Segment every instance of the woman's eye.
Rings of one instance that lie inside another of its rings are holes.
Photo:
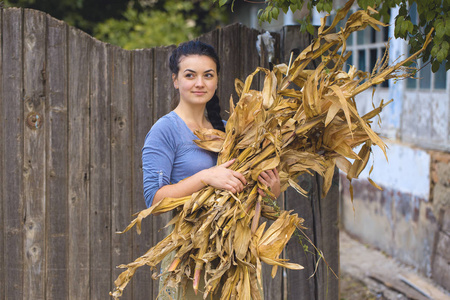
[[[207,78],[212,78],[215,76],[213,74],[209,73],[204,76]]]
[[[195,76],[192,74],[186,74],[185,77],[188,78],[192,78]]]

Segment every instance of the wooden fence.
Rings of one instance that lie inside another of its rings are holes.
[[[0,183],[0,299],[108,299],[114,280],[121,271],[115,266],[132,261],[165,236],[162,228],[169,216],[148,217],[143,223],[143,232],[140,236],[133,232],[122,235],[114,233],[125,228],[132,218],[132,214],[145,208],[142,192],[141,148],[146,134],[154,121],[169,111],[174,92],[167,62],[173,46],[130,51],[98,41],[84,33],[41,12],[25,9],[1,9],[0,86]],[[259,32],[239,25],[232,25],[206,34],[200,38],[216,47],[222,62],[219,95],[225,110],[234,88],[234,78],[244,79],[258,66],[267,66],[267,54],[258,55],[255,45]],[[266,299],[338,299],[338,282],[322,262],[313,278],[307,279],[314,271],[317,256],[304,251],[299,242],[293,239],[287,247],[286,257],[307,267],[304,271],[279,271],[275,279],[264,276]],[[308,235],[323,252],[332,269],[338,273],[337,176],[328,198],[320,199],[317,193],[320,183],[316,178],[307,177],[300,179],[312,192],[307,200],[289,190],[283,195],[281,205],[298,211],[306,220]],[[148,268],[140,268],[122,299],[156,299],[158,283],[151,280]],[[283,60],[296,41],[303,44],[295,46],[302,48],[309,43],[309,36],[300,36],[295,28],[286,28],[276,37],[275,62]]]

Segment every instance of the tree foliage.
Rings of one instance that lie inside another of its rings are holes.
[[[77,27],[90,34],[92,33],[96,25],[110,18],[121,18],[123,13],[129,5],[134,5],[138,6],[138,2],[131,0],[116,0],[114,1],[106,0],[32,0],[5,0],[4,3],[6,7],[18,7],[31,8],[45,12],[58,19],[63,20],[70,25]]]
[[[365,9],[369,6],[378,10],[379,14],[374,16],[378,19],[382,19],[385,22],[390,22],[390,9],[399,6],[399,13],[395,18],[395,37],[407,40],[409,44],[411,53],[418,51],[424,43],[426,34],[433,30],[433,40],[424,52],[422,56],[423,61],[431,61],[433,73],[437,71],[443,62],[446,66],[446,70],[450,69],[449,49],[450,47],[450,0],[356,0],[357,3],[360,8]],[[309,13],[303,20],[299,20],[302,30],[313,33],[314,29],[311,23],[311,13],[314,8],[319,12],[326,12],[330,13],[334,8],[332,0],[265,0],[266,6],[258,11],[258,20],[263,21],[271,22],[272,19],[277,19],[281,10],[286,14],[289,9],[294,12],[306,7]],[[219,2],[219,6],[223,5],[228,1],[224,0],[212,0],[215,2]]]
[[[177,44],[183,41],[190,40],[203,33],[213,29],[219,24],[226,20],[226,9],[218,7],[211,9],[211,1],[188,1],[166,0],[158,3],[158,10],[154,4],[153,9],[145,9],[140,11],[130,6],[123,15],[124,19],[109,19],[102,23],[98,24],[94,31],[94,35],[101,40],[109,42],[120,46],[126,49],[145,48],[153,47],[162,45]]]
[[[213,29],[220,24],[226,22],[228,11],[225,7],[215,5],[209,0],[178,1],[174,0],[97,0],[93,1],[89,0],[6,0],[4,5],[31,8],[46,12],[54,17],[65,21],[70,25],[77,27],[103,41],[120,46],[126,49],[142,48],[173,44],[188,40]]]

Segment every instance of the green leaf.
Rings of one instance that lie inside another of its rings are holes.
[[[324,10],[323,7],[324,6],[322,2],[318,2],[320,3],[317,3],[316,8],[318,12],[322,12]]]
[[[306,28],[309,34],[310,33],[312,35],[314,35],[314,29],[315,29],[313,25],[309,22],[306,27]]]
[[[425,15],[426,21],[428,22],[432,21],[435,17],[436,15],[435,11],[431,10],[427,10],[426,14]]]
[[[408,13],[408,11],[406,5],[401,5],[399,9],[399,16],[403,16],[403,17],[407,15]]]
[[[368,4],[368,0],[358,0],[357,2],[360,7],[364,10],[367,9]]]
[[[431,51],[431,55],[435,57],[436,57],[438,52],[439,52],[440,48],[439,44],[435,44],[432,48]]]
[[[439,70],[440,64],[437,60],[433,62],[432,65],[432,72],[435,73]]]
[[[442,39],[446,31],[444,24],[442,21],[443,20],[437,20],[435,24],[436,36],[437,38]]]
[[[407,31],[411,33],[413,31],[414,27],[413,23],[409,20],[407,22],[408,27],[407,25]]]
[[[328,12],[329,13],[331,13],[332,9],[333,9],[332,4],[331,2],[326,2],[324,5],[324,10]]]
[[[297,4],[295,3],[293,4],[291,4],[290,7],[291,11],[293,12],[297,11],[298,7],[297,9]]]
[[[448,51],[450,47],[450,46],[449,42],[445,41],[443,41],[441,45],[442,48],[446,50],[444,51]]]
[[[445,21],[445,31],[447,36],[450,36],[450,20],[447,19],[446,23]],[[447,16],[448,19],[450,16]]]
[[[439,63],[443,63],[442,62],[446,57],[448,53],[448,50],[441,48],[439,52],[437,53],[436,58],[437,59]]]
[[[400,27],[399,25],[395,25],[394,31],[394,35],[397,39],[399,37],[400,31]]]
[[[219,6],[224,6],[227,2],[229,0],[219,0]]]
[[[272,12],[273,14],[273,18],[277,20],[279,15],[279,9],[276,7],[274,7]]]

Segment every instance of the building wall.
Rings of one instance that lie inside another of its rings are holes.
[[[360,111],[369,110],[373,103],[378,104],[381,99],[394,101],[381,112],[381,125],[373,124],[374,128],[383,136],[388,147],[386,159],[381,151],[375,150],[370,161],[375,166],[371,174],[366,170],[361,174],[360,179],[352,182],[354,190],[354,201],[350,200],[349,183],[344,174],[341,174],[341,224],[350,234],[413,267],[424,274],[433,278],[444,287],[450,290],[449,267],[450,255],[447,250],[450,245],[450,156],[450,98],[449,94],[450,80],[448,71],[446,89],[442,90],[428,89],[408,89],[406,81],[391,82],[389,88],[378,88],[372,98],[372,91],[367,91],[358,96],[356,100]],[[391,43],[390,52],[391,61],[407,54],[405,41],[393,39]],[[369,177],[383,188],[382,192],[371,186],[367,179]],[[391,19],[395,19],[396,11],[392,10]],[[392,38],[394,25],[391,23],[390,34]]]
[[[341,227],[358,239],[377,248],[433,278],[444,287],[450,290],[450,250],[450,205],[450,72],[446,74],[446,89],[442,90],[431,89],[423,90],[418,88],[414,90],[408,89],[406,81],[390,82],[388,88],[377,88],[373,95],[371,90],[361,93],[356,99],[358,110],[362,113],[369,111],[373,105],[378,105],[382,99],[386,100],[395,99],[381,112],[380,125],[373,124],[374,129],[383,136],[388,147],[387,160],[379,149],[375,150],[367,168],[361,175],[359,180],[353,180],[354,198],[352,203],[349,192],[349,183],[344,174],[340,174],[341,212]],[[391,65],[398,58],[407,56],[407,46],[404,40],[391,39],[390,52]],[[257,10],[251,11],[249,5],[247,9],[241,9],[237,19],[250,26],[258,26],[255,17]],[[268,30],[279,31],[284,22],[278,21],[269,26],[263,24]],[[368,176],[383,188],[382,192],[374,187],[367,180]],[[313,25],[320,25],[320,14],[313,14]],[[391,22],[395,21],[395,16],[398,12],[394,9],[391,13]],[[394,24],[389,27],[389,36],[393,38]],[[370,175],[368,174],[372,163],[375,167]],[[341,0],[337,7],[341,6],[347,1]],[[366,40],[370,32],[366,31]],[[420,86],[420,78],[416,82]],[[280,15],[280,20],[286,18]]]

